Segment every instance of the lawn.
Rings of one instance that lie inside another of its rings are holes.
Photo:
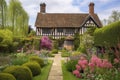
[[[63,76],[63,80],[81,80],[77,78],[71,73],[72,72],[67,71],[66,67],[64,63],[64,61],[62,61],[62,66]]]
[[[49,75],[49,74],[53,61],[49,61],[49,64],[42,68],[41,74],[39,75],[34,77],[33,80],[47,80]]]

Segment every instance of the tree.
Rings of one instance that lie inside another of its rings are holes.
[[[29,17],[25,10],[23,8],[20,2],[18,1],[20,0],[10,0],[9,9],[9,24],[10,22],[9,26],[10,25],[12,29],[11,30],[13,31],[14,35],[18,36],[18,35],[22,37],[27,35],[28,33],[27,34],[28,30],[28,21]]]
[[[1,28],[4,28],[6,24],[6,17],[7,9],[7,5],[5,0],[0,0],[0,14],[1,18],[0,16],[1,20],[0,19],[1,23],[0,22],[1,26],[0,24]]]
[[[109,23],[115,22],[120,20],[120,12],[118,11],[112,11],[112,13],[108,20],[108,24]]]
[[[104,19],[103,22],[104,25],[106,25],[120,20],[120,12],[116,10],[112,11],[112,13],[109,17],[108,19]]]

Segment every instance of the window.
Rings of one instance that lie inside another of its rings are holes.
[[[63,31],[63,29],[57,29],[58,34],[59,33],[62,33]]]
[[[43,28],[42,31],[43,34],[51,34],[51,29],[49,28]]]
[[[65,32],[67,34],[71,34],[75,33],[75,29],[66,29]]]

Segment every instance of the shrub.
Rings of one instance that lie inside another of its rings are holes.
[[[19,58],[15,58],[11,60],[12,65],[21,65],[27,62],[28,60],[29,59],[22,57],[24,58],[20,57]]]
[[[16,80],[14,76],[8,73],[0,73],[0,80]]]
[[[98,46],[109,46],[107,45],[111,46],[115,46],[119,43],[120,39],[120,30],[119,32],[120,28],[120,21],[116,22],[115,22],[104,27],[99,29],[96,29],[94,33],[94,37],[95,45]]]
[[[77,64],[77,60],[71,60],[67,62],[66,65],[67,70],[71,72],[76,69],[75,65]]]
[[[40,43],[39,39],[34,39],[33,44],[33,45],[35,49],[35,50],[39,50],[40,48]]]
[[[43,59],[42,59],[37,56],[32,56],[31,58],[30,56],[30,61],[37,61],[35,62],[40,63],[38,64],[42,67],[45,65]]]
[[[50,54],[49,52],[48,57],[54,57],[54,56],[51,52]]]
[[[74,38],[74,48],[76,51],[79,46],[80,42],[80,37],[79,33],[75,33]]]
[[[40,65],[36,62],[31,61],[33,62],[28,62],[24,64],[23,65],[23,66],[27,66],[31,71],[33,76],[36,76],[40,74],[41,73],[41,69]]]
[[[42,49],[46,49],[51,50],[52,48],[52,42],[47,36],[43,36],[40,41],[40,45]]]
[[[17,80],[32,80],[32,73],[28,67],[20,66],[11,66],[9,67],[8,67],[4,70],[2,71],[4,72],[12,74]]]
[[[58,53],[58,50],[57,49],[53,49],[51,53],[56,54]]]
[[[72,52],[70,52],[66,50],[62,50],[62,52],[61,56],[64,57],[69,57],[71,53]]]

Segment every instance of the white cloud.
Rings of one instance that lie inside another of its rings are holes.
[[[94,4],[96,5],[95,8],[97,5],[98,3],[100,7],[102,2],[104,4],[110,2],[110,0],[81,0],[83,1],[79,0],[19,0],[22,4],[24,8],[27,12],[28,13],[30,18],[29,22],[30,26],[31,24],[33,28],[35,23],[36,17],[38,12],[40,12],[40,3],[45,2],[46,4],[46,12],[49,13],[80,13],[84,12],[79,9],[82,7],[86,7],[86,10],[88,10],[88,4],[91,2],[98,2]],[[108,18],[113,10],[120,10],[120,6],[112,8],[106,10],[104,9],[98,8],[101,10],[98,10],[99,12],[94,11],[97,13],[98,13],[98,15],[102,21],[104,18]],[[74,6],[73,7],[72,3],[75,2],[78,4]],[[8,2],[10,0],[6,0],[8,4]]]
[[[35,23],[36,17],[38,12],[40,12],[40,3],[45,2],[46,4],[46,12],[49,13],[78,13],[83,11],[80,11],[79,7],[75,6],[72,5],[72,0],[19,0],[22,4],[24,8],[27,12],[29,14],[30,18],[29,24],[32,25],[33,28]]]

